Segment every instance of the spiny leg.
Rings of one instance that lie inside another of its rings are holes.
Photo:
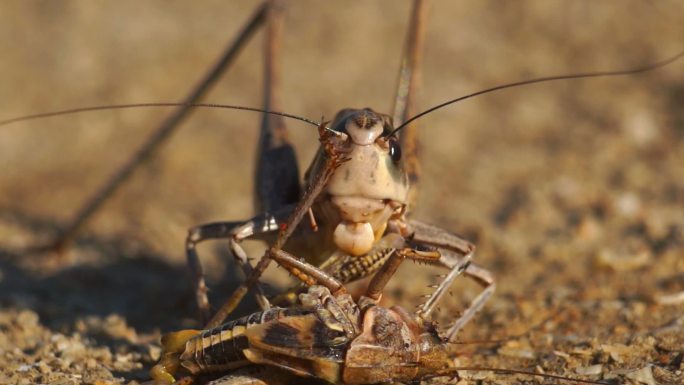
[[[462,266],[469,261],[472,253],[475,249],[474,245],[456,235],[447,232],[434,226],[411,220],[409,230],[414,232],[408,235],[408,240],[398,233],[389,233],[383,236],[367,254],[360,256],[352,256],[342,252],[335,253],[318,267],[343,283],[352,282],[375,274],[388,260],[395,251],[409,246],[414,252],[429,251],[439,248],[439,260],[430,259],[422,261],[451,269],[457,266]],[[293,289],[274,299],[274,303],[292,303],[296,293],[301,290],[301,286]]]
[[[421,317],[426,318],[430,316],[436,305],[447,291],[456,278],[463,273],[471,262],[472,254],[468,254],[463,258],[458,261],[440,284],[438,284],[435,290],[420,307],[418,313]]]
[[[353,256],[338,250],[325,260],[318,268],[324,271],[339,281],[344,284],[362,279],[370,276],[377,272],[397,249],[402,249],[405,245],[405,240],[401,235],[394,233],[389,233],[382,237],[369,252],[361,256]],[[273,298],[272,302],[279,306],[289,306],[293,304],[297,301],[297,296],[305,286],[300,284]]]
[[[398,79],[393,110],[393,121],[395,128],[416,113],[416,101],[420,89],[421,79],[422,56],[425,37],[425,20],[427,16],[428,0],[414,0],[400,71]],[[409,205],[413,205],[416,200],[417,193],[416,189],[420,173],[420,163],[418,158],[419,144],[416,124],[412,123],[401,131],[400,140],[404,162],[404,166],[409,178],[411,188],[409,192]]]
[[[333,277],[322,270],[308,263],[303,261],[288,253],[282,250],[275,249],[271,249],[268,253],[270,257],[291,274],[303,283],[308,286],[318,285],[325,286],[333,295],[347,292],[342,284]]]
[[[286,127],[283,116],[263,114],[257,153],[257,164],[255,178],[255,204],[256,212],[274,212],[287,205],[296,203],[301,194],[298,167],[295,152],[289,141]],[[283,5],[281,0],[269,0],[269,6],[267,14],[266,38],[264,48],[264,84],[263,109],[273,111],[282,111],[282,94],[280,70],[281,64],[280,54],[282,45],[283,25]]]
[[[462,273],[470,260],[475,249],[473,244],[456,235],[437,227],[412,220],[407,228],[409,233],[406,239],[401,235],[396,233],[388,233],[380,239],[370,252],[361,256],[352,256],[342,253],[334,254],[319,267],[343,283],[352,282],[375,274],[382,266],[386,264],[395,251],[407,248],[411,248],[414,254],[438,250],[438,260],[433,258],[419,260],[427,263],[440,266],[451,270],[450,274],[455,274],[451,280]],[[433,303],[437,303],[441,297],[439,289],[433,296],[438,295],[421,306],[425,317],[432,311]],[[302,287],[297,287],[278,297],[274,301],[288,303]],[[443,283],[446,288],[449,284]]]
[[[420,307],[418,312],[421,317],[427,318],[433,310],[436,305],[446,292],[455,278],[462,274],[473,279],[484,288],[476,298],[471,301],[466,309],[448,330],[446,334],[447,339],[454,340],[456,333],[476,315],[482,308],[494,292],[496,287],[493,276],[489,271],[470,262],[471,256],[468,256],[459,260],[456,264],[452,266],[450,273],[446,276],[443,282],[438,285],[436,289]]]
[[[365,296],[374,300],[379,300],[386,285],[394,274],[404,259],[408,258],[417,261],[430,262],[434,263],[438,260],[440,256],[438,252],[434,251],[420,251],[409,248],[405,248],[394,252],[373,277],[367,289]]]
[[[462,272],[466,276],[471,278],[484,287],[483,291],[470,303],[468,307],[447,332],[447,337],[453,339],[455,335],[484,305],[495,290],[494,278],[490,272],[470,262],[475,251],[475,246],[457,235],[437,227],[416,221],[409,221],[409,228],[412,233],[409,243],[415,247],[427,247],[436,248],[441,255],[436,265],[451,269],[450,273],[445,280],[421,307],[422,316],[427,317],[433,309],[435,305],[447,290],[452,280]]]
[[[158,149],[173,133],[183,119],[193,109],[188,105],[200,101],[211,87],[232,63],[243,47],[265,20],[267,8],[267,3],[263,3],[256,11],[236,37],[229,45],[219,59],[210,70],[197,84],[183,101],[184,106],[179,107],[156,128],[141,147],[137,150],[131,159],[117,170],[106,183],[101,186],[92,196],[88,198],[67,227],[55,241],[45,248],[59,253],[70,244],[81,228],[101,207],[129,178],[138,167],[151,157]]]
[[[447,339],[453,342],[458,331],[473,318],[476,313],[482,308],[494,292],[496,287],[493,276],[489,271],[474,264],[469,264],[464,272],[466,276],[473,278],[485,288],[476,298],[472,300],[469,306],[449,329],[446,335]]]

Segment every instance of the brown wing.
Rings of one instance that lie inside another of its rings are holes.
[[[309,314],[298,316],[290,316],[259,325],[248,329],[245,333],[249,340],[250,346],[256,348],[282,354],[305,358],[310,358],[322,356],[341,360],[342,356],[338,352],[343,352],[349,341],[344,332],[327,327],[316,314]]]
[[[299,375],[320,378],[333,383],[337,383],[341,377],[342,365],[344,361],[344,354],[349,340],[343,332],[329,328],[314,314],[299,316],[292,316],[273,321],[248,329],[245,333],[249,340],[250,347],[243,352],[252,363],[271,365],[286,369]]]

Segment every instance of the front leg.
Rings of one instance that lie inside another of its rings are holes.
[[[198,243],[211,239],[227,239],[233,256],[247,278],[251,276],[253,269],[244,250],[239,243],[247,238],[263,236],[278,231],[280,226],[285,223],[286,219],[292,211],[292,206],[282,210],[276,215],[263,214],[245,222],[219,222],[201,225],[190,229],[186,242],[186,251],[187,261],[194,278],[194,289],[201,319],[203,323],[207,321],[211,315],[211,309],[207,294],[207,290],[204,271],[196,249]],[[260,286],[256,284],[256,299],[263,311],[271,307]]]
[[[441,228],[418,221],[414,220],[408,220],[408,227],[405,231],[408,235],[409,244],[418,247],[432,247],[440,250],[442,256],[437,264],[449,269],[451,269],[462,263],[462,259],[474,254],[476,246],[470,242],[455,234]]]
[[[325,165],[315,175],[312,183],[308,186],[304,195],[292,211],[287,220],[280,228],[278,236],[272,246],[262,257],[244,283],[238,287],[207,324],[207,327],[212,327],[221,323],[235,308],[239,304],[251,287],[256,285],[260,277],[269,265],[272,260],[276,257],[293,234],[302,220],[310,211],[311,206],[322,191],[335,170],[343,163],[348,161],[344,145],[349,138],[344,134],[331,130],[321,123],[318,130],[322,147],[326,153]]]

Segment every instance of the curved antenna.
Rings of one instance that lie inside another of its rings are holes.
[[[280,116],[297,120],[307,123],[319,128],[320,123],[306,118],[291,114],[257,108],[241,106],[211,103],[184,103],[162,102],[160,103],[141,103],[127,104],[103,105],[75,108],[22,116],[4,120],[0,120],[0,126],[7,125],[19,122],[50,117],[93,111],[140,108],[176,107],[209,108],[216,108],[251,111]]]
[[[554,379],[571,382],[591,384],[610,385],[614,384],[611,382],[597,381],[574,378],[551,374],[539,373],[524,370],[497,368],[471,366],[473,367],[455,367],[447,369],[448,370],[439,371],[434,375],[428,375],[422,379],[452,375],[450,374],[457,374],[458,371],[486,371],[495,373],[512,374],[518,374],[541,377],[550,379]]]
[[[482,90],[453,99],[447,101],[430,108],[408,119],[390,133],[389,136],[395,135],[399,131],[415,120],[428,114],[434,111],[466,99],[495,91],[531,84],[560,80],[609,76],[618,76],[636,74],[651,71],[660,68],[678,60],[684,56],[684,50],[673,56],[663,60],[637,68],[614,71],[604,71],[542,77],[500,85]]]

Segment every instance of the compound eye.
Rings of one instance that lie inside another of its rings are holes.
[[[389,154],[391,158],[394,163],[398,163],[401,159],[402,155],[401,152],[401,148],[397,139],[393,137],[391,137],[388,142],[389,146]]]

